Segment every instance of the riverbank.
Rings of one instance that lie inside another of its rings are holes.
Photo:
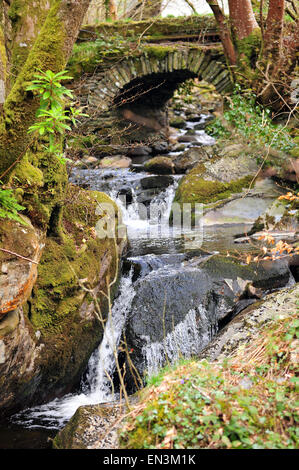
[[[54,440],[54,448],[152,448],[156,449],[191,448],[298,448],[298,442],[295,432],[297,415],[296,402],[297,391],[295,374],[298,369],[298,342],[299,290],[298,285],[270,295],[257,305],[248,308],[232,321],[197,358],[187,361],[182,360],[172,367],[168,366],[149,379],[149,384],[138,395],[137,403],[114,418],[112,412],[105,424],[96,417],[105,410],[105,406],[80,408],[72,419]],[[105,440],[109,434],[112,440]]]

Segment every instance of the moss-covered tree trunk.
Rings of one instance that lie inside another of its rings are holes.
[[[32,80],[35,72],[48,69],[57,72],[65,68],[66,63],[78,34],[80,26],[89,4],[89,0],[53,0],[52,6],[30,51],[24,65],[21,69],[4,103],[0,118],[0,178],[6,178],[10,170],[23,155],[30,143],[30,138],[27,133],[28,127],[33,124],[39,103],[32,93],[26,91],[26,87]]]
[[[9,68],[9,63],[10,63],[7,51],[6,43],[8,33],[10,29],[8,18],[8,4],[4,1],[0,3],[0,113],[2,109],[7,91],[7,87]]]
[[[11,0],[7,13],[7,22],[9,22],[9,32],[6,38],[11,67],[9,77],[9,86],[12,86],[19,72],[23,66],[27,58],[29,52],[34,43],[42,25],[46,17],[53,0]],[[7,24],[5,30],[7,32]]]

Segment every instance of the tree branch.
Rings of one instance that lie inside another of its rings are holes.
[[[231,38],[230,31],[227,25],[227,19],[219,5],[217,0],[206,0],[212,10],[217,23],[219,28],[219,32],[224,50],[226,56],[231,66],[232,65],[236,65],[237,61],[237,54],[233,43]]]

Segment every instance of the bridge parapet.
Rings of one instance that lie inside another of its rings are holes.
[[[157,18],[139,21],[129,21],[124,20],[111,22],[112,23],[103,22],[96,25],[87,25],[82,28],[79,34],[78,41],[81,42],[94,40],[101,35],[107,38],[117,35],[124,37],[125,39],[142,40],[142,42],[158,42],[167,40],[169,41],[182,39],[185,41],[194,41],[201,43],[220,42],[217,25],[214,19],[213,15],[199,15],[197,16],[171,18]]]

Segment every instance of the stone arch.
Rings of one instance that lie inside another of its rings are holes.
[[[221,47],[183,47],[174,49],[169,47],[154,48],[148,47],[142,55],[126,59],[107,70],[99,79],[89,94],[88,99],[89,106],[95,107],[100,111],[107,111],[113,106],[121,106],[121,97],[136,83],[145,82],[150,79],[153,80],[159,77],[162,81],[164,75],[165,81],[165,90],[168,86],[167,83],[173,79],[178,84],[183,82],[188,78],[197,77],[213,84],[219,93],[230,90],[232,86],[230,74],[226,64],[225,58]],[[93,84],[95,81],[96,76],[93,76]]]

